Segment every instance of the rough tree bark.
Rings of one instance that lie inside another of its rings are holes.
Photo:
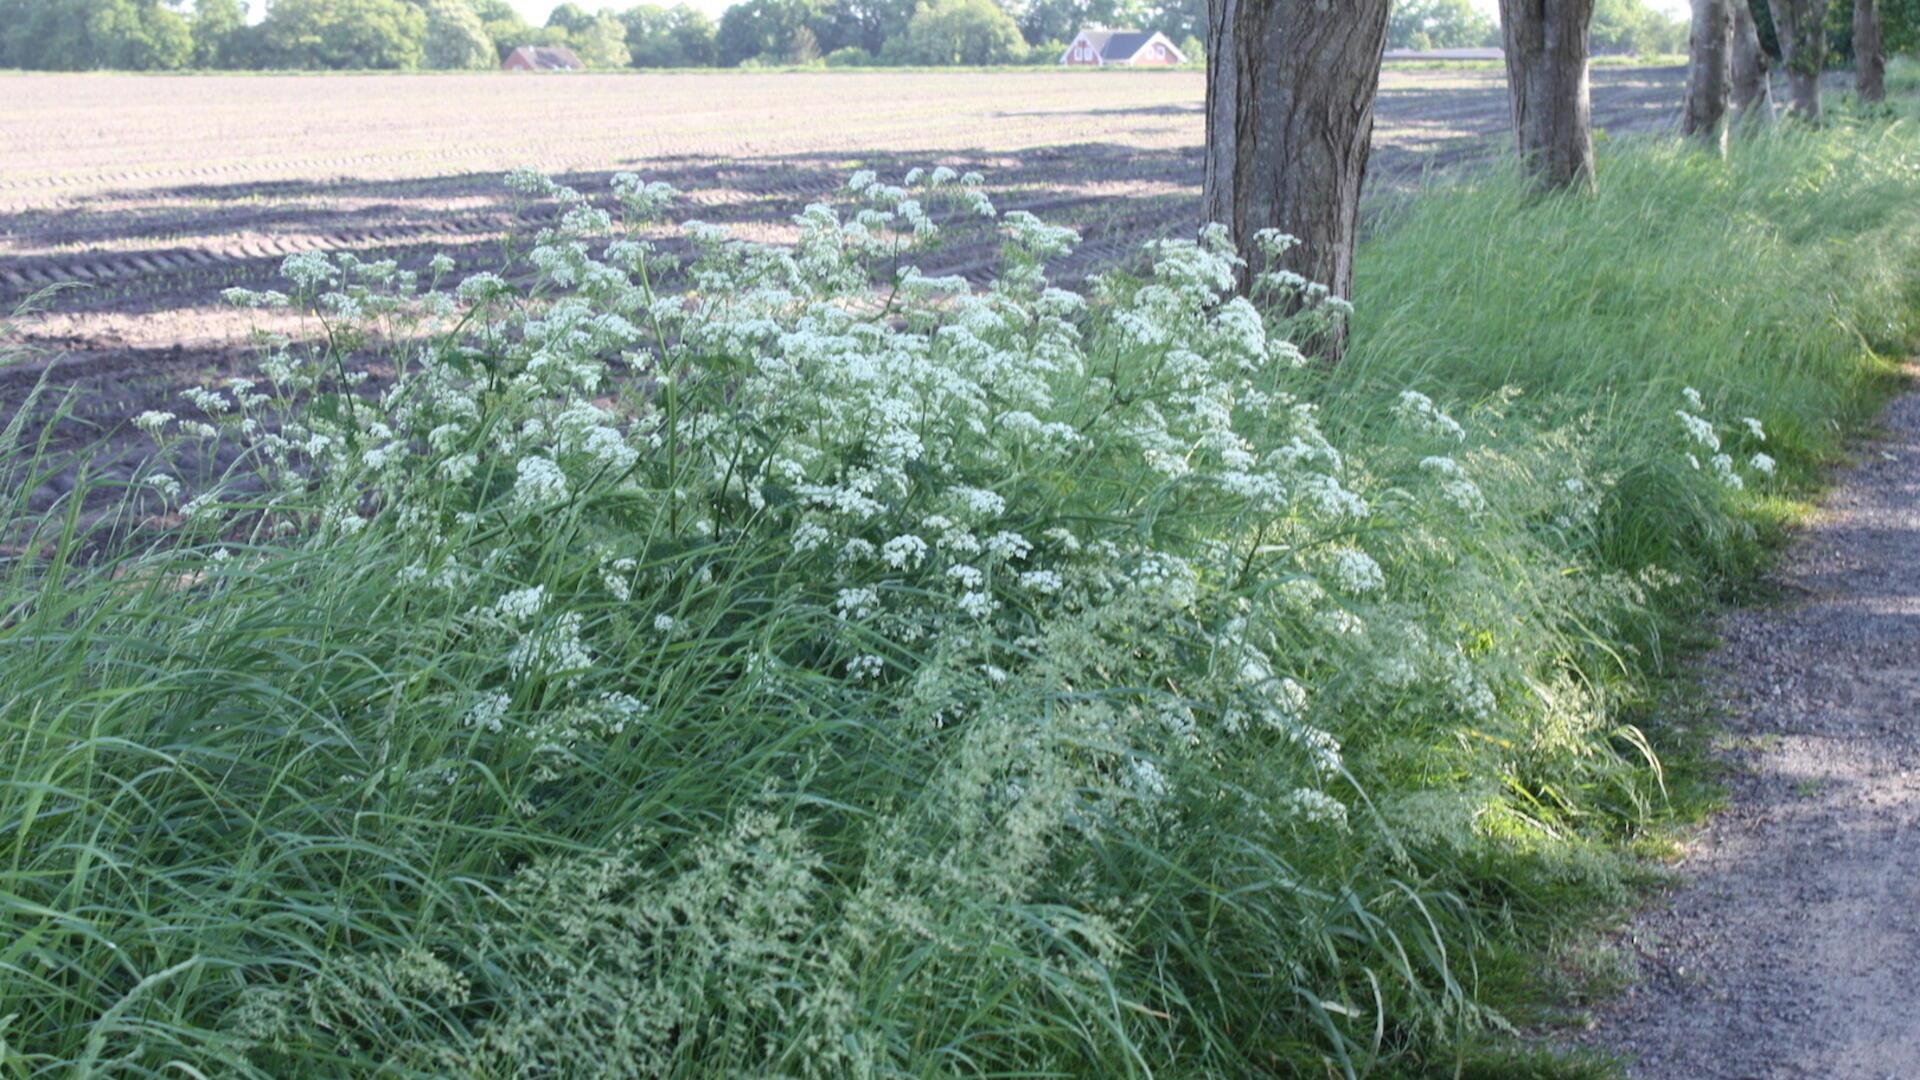
[[[1881,22],[1877,0],[1855,0],[1853,15],[1853,48],[1856,62],[1857,90],[1862,100],[1871,103],[1885,101],[1885,61],[1883,49]]]
[[[1773,119],[1773,103],[1770,72],[1771,62],[1760,42],[1758,31],[1748,0],[1732,0],[1733,36],[1731,70],[1731,105],[1742,124],[1767,123]]]
[[[1593,173],[1588,62],[1589,32],[1595,0],[1499,0],[1514,125],[1520,154],[1541,187],[1552,189],[1591,185]]]
[[[1336,297],[1349,298],[1361,189],[1368,162],[1390,0],[1212,0],[1208,15],[1207,142],[1204,207],[1208,220],[1225,225],[1252,273],[1284,268],[1327,286]],[[1255,241],[1257,232],[1274,228],[1300,241],[1276,266],[1268,266]],[[1322,342],[1323,351],[1336,356],[1344,341]]]
[[[1788,76],[1790,111],[1803,119],[1816,122],[1821,116],[1820,75],[1825,63],[1826,43],[1824,20],[1827,7],[1826,0],[1770,0],[1770,9],[1783,60]]]
[[[1684,132],[1724,152],[1727,127],[1725,123],[1731,94],[1733,29],[1731,6],[1746,0],[1692,0],[1692,26],[1689,44],[1689,73],[1684,119]]]

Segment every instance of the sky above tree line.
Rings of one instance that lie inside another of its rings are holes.
[[[528,22],[537,25],[544,24],[552,9],[560,0],[510,0]],[[1690,13],[1686,0],[1647,0],[1650,7],[1677,18],[1685,17]],[[693,7],[717,19],[735,0],[685,0]],[[1491,14],[1497,12],[1497,0],[1473,0],[1476,6]],[[642,0],[606,0],[611,6],[622,7],[629,6]],[[650,0],[669,7],[680,0]],[[587,1],[580,5],[592,11],[599,5]]]

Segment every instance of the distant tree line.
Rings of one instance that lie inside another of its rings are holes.
[[[246,0],[0,0],[0,67],[48,70],[305,69],[486,69],[522,45],[568,45],[592,68],[790,65],[1052,63],[1082,25],[1135,26],[1162,30],[1196,61],[1202,59],[1208,0],[742,0],[716,21],[686,4],[588,10],[575,2],[560,3],[542,26],[526,23],[507,0],[266,0],[265,18],[250,22]],[[1501,31],[1471,0],[1395,0],[1388,28],[1388,47],[1422,49],[1498,45]],[[1651,54],[1685,51],[1687,24],[1652,10],[1644,0],[1596,0],[1591,33],[1593,52]],[[1888,51],[1913,49],[1920,30],[1920,0],[1882,0]],[[1847,58],[1852,0],[1833,0],[1833,46],[1838,57]],[[1754,4],[1763,42],[1772,40],[1765,0]]]
[[[1198,60],[1206,0],[744,0],[716,21],[685,3],[590,10],[575,2],[559,3],[542,26],[526,23],[507,0],[267,0],[263,19],[250,21],[247,0],[0,0],[0,67],[46,70],[305,69],[481,69],[495,67],[515,48],[526,45],[568,45],[590,68],[637,68],[809,64],[998,64],[1053,61],[1082,24],[1150,25],[1187,44]]]
[[[1501,30],[1496,19],[1469,0],[1396,0],[1389,14],[1387,48],[1419,50],[1501,46]],[[1688,38],[1688,22],[1654,9],[1643,0],[1597,0],[1590,29],[1591,50],[1597,54],[1667,55],[1685,52]]]

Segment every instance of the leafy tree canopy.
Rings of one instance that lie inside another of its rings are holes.
[[[629,9],[618,16],[624,27],[631,66],[639,68],[688,67],[710,65],[716,61],[715,25],[704,13],[684,3],[671,8],[654,5],[644,5]]]
[[[1139,0],[1031,0],[1020,10],[1011,12],[1029,43],[1068,41],[1083,28],[1092,25],[1115,27],[1145,26],[1152,14],[1152,9]],[[1204,0],[1202,0],[1200,30],[1204,33]]]
[[[466,0],[427,0],[424,6],[426,18],[426,33],[423,49],[426,67],[444,70],[468,70],[492,68],[498,61],[493,41],[479,15]]]
[[[1496,20],[1479,9],[1469,0],[1396,0],[1389,18],[1387,47],[1397,49],[1470,48],[1500,44],[1500,29]]]
[[[401,0],[274,0],[261,27],[263,52],[275,66],[304,69],[412,69],[423,65],[427,17],[420,9]]]
[[[1019,27],[1007,13],[991,0],[933,0],[912,17],[907,27],[902,52],[909,62],[921,64],[959,64],[982,65],[1007,63],[1023,58],[1028,49]]]
[[[253,34],[246,21],[247,5],[243,0],[196,0],[189,28],[192,47],[191,66],[204,69],[242,69],[253,62]]]
[[[728,9],[722,16],[717,36],[719,59],[723,65],[735,65],[750,59],[767,58],[784,62],[792,48],[798,31],[805,29],[811,34],[820,53],[829,52],[843,44],[832,37],[833,22],[825,7],[814,0],[746,0]]]
[[[0,0],[0,56],[8,66],[52,70],[165,70],[185,67],[193,58],[193,39],[187,18],[159,0]]]
[[[1597,0],[1592,21],[1591,46],[1595,54],[1624,54],[1647,55],[1681,53],[1687,51],[1688,21],[1674,18],[1652,8],[1643,0]]]
[[[567,40],[583,63],[592,68],[615,68],[628,66],[630,57],[627,45],[627,30],[620,20],[609,14],[602,14],[591,19],[585,27],[569,33]]]

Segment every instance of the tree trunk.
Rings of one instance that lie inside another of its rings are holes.
[[[1538,183],[1547,190],[1591,185],[1593,172],[1588,63],[1589,35],[1594,0],[1499,0],[1514,127],[1521,156]]]
[[[1213,0],[1208,10],[1207,138],[1204,207],[1208,220],[1225,225],[1252,273],[1285,269],[1324,285],[1337,297],[1349,298],[1361,188],[1367,168],[1390,0]],[[1261,252],[1255,234],[1273,228],[1300,241],[1272,266]],[[1324,343],[1327,351],[1338,354],[1342,341]]]
[[[1881,21],[1876,0],[1855,0],[1853,16],[1853,47],[1856,63],[1858,93],[1864,102],[1877,103],[1885,100],[1885,60],[1883,51]]]
[[[1821,115],[1821,104],[1819,78],[1825,62],[1826,43],[1824,25],[1826,0],[1770,0],[1770,8],[1789,83],[1789,111],[1804,119],[1817,122]]]
[[[1693,0],[1689,71],[1684,123],[1685,132],[1724,152],[1726,133],[1725,121],[1730,99],[1732,39],[1731,3],[1746,0]]]
[[[1747,0],[1732,0],[1733,27],[1730,102],[1742,124],[1768,123],[1774,118],[1770,68],[1771,61],[1761,45],[1756,24]]]

